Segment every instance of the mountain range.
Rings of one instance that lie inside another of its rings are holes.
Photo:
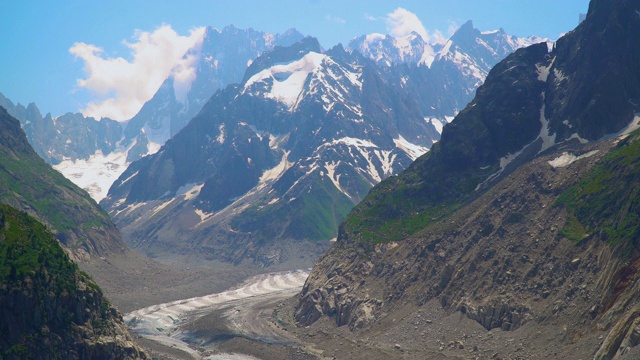
[[[191,64],[193,75],[190,81],[175,82],[177,71],[173,71],[154,95],[132,119],[121,123],[107,118],[97,119],[86,117],[79,113],[69,113],[55,117],[48,113],[43,117],[35,104],[29,104],[26,108],[19,104],[15,105],[0,93],[0,105],[7,109],[11,115],[20,120],[30,142],[38,154],[75,183],[89,192],[96,201],[102,200],[110,186],[132,161],[157,151],[164,142],[174,135],[201,109],[203,105],[215,92],[231,83],[240,82],[248,64],[264,51],[280,45],[289,45],[303,38],[300,33],[292,29],[282,34],[274,35],[249,29],[244,30],[229,26],[221,30],[210,27],[205,29],[202,41],[184,55],[184,62]]]
[[[640,40],[639,1],[617,0],[592,0],[585,21],[556,42],[552,49],[541,43],[516,51],[494,67],[472,101],[443,131],[441,140],[402,173],[379,183],[341,223],[337,242],[315,266],[304,287],[294,315],[299,326],[311,328],[329,318],[337,327],[346,326],[359,338],[395,339],[396,345],[380,340],[385,346],[411,354],[422,352],[420,332],[436,331],[442,341],[436,351],[452,356],[484,356],[496,358],[638,358],[638,347],[638,239],[637,174],[640,115],[640,55],[635,49]],[[427,320],[420,314],[434,314],[441,310],[441,314]],[[453,328],[464,327],[464,335]]]
[[[501,31],[480,32],[468,21],[446,43],[427,43],[416,32],[401,38],[372,33],[329,49],[293,30],[275,36],[252,30],[206,28],[202,44],[185,54],[196,74],[187,86],[176,77],[169,77],[138,115],[124,123],[74,114],[42,116],[35,103],[25,107],[0,96],[0,138],[0,357],[147,358],[128,334],[121,317],[92,279],[70,260],[99,262],[95,269],[110,268],[109,284],[133,277],[140,267],[119,268],[109,255],[126,253],[128,245],[180,268],[172,276],[183,279],[190,267],[211,263],[232,272],[301,268],[316,262],[299,295],[287,300],[278,296],[232,302],[181,329],[181,341],[198,341],[198,353],[230,334],[232,348],[258,343],[257,353],[279,345],[272,338],[284,333],[286,353],[303,358],[559,358],[640,359],[640,50],[640,0],[591,0],[587,15],[577,28],[553,43],[541,38],[516,38]],[[228,324],[247,307],[257,316],[248,336]],[[141,278],[167,287],[165,273],[153,268]],[[53,169],[47,162],[92,191],[103,211],[90,196]],[[185,300],[155,306],[157,310],[185,307]],[[133,283],[119,289],[149,291],[144,283]],[[252,286],[269,287],[264,279]],[[178,330],[180,321],[169,317]]]
[[[309,37],[289,47],[276,46],[253,61],[239,84],[233,84],[216,93],[186,127],[166,143],[157,153],[133,163],[114,184],[101,204],[115,220],[130,245],[155,256],[168,256],[176,252],[237,263],[247,260],[264,266],[290,261],[309,262],[325,250],[331,239],[336,237],[338,224],[376,183],[401,171],[438,141],[442,128],[471,96],[482,75],[508,48],[523,45],[500,31],[483,35],[468,23],[451,38],[429,67],[408,58],[399,59],[400,65],[384,66],[358,52],[338,46],[326,51],[322,50],[317,40]],[[423,41],[415,42],[417,48],[425,46]]]

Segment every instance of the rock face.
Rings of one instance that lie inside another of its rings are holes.
[[[53,236],[36,219],[5,205],[0,205],[0,310],[0,356],[6,359],[36,358],[41,359],[147,359],[146,355],[132,340],[120,314],[104,297],[99,287],[70,260]]]
[[[79,260],[87,260],[91,256],[102,256],[122,252],[126,250],[119,232],[106,213],[85,192],[48,165],[36,154],[29,144],[18,120],[10,116],[4,108],[0,108],[0,183],[2,184],[0,192],[0,201],[22,210],[37,218],[48,226],[62,244]]]
[[[640,2],[593,0],[585,22],[557,42],[551,53],[543,43],[519,50],[494,67],[474,99],[443,132],[441,141],[402,173],[377,185],[342,223],[336,245],[325,254],[316,265],[304,287],[295,317],[300,326],[310,326],[325,316],[353,330],[379,329],[401,314],[409,303],[419,307],[436,299],[449,314],[458,311],[488,330],[499,328],[503,331],[545,331],[564,323],[561,337],[545,339],[560,354],[583,354],[601,359],[638,356],[638,294],[636,281],[640,275],[636,200],[639,134],[633,131],[639,124],[640,58],[632,44],[640,43]],[[603,334],[597,347],[592,340],[599,334]],[[498,351],[496,356],[516,356]],[[616,136],[631,133],[623,140]]]
[[[257,58],[248,68],[241,83],[216,93],[199,114],[155,155],[136,162],[116,181],[102,204],[114,218],[132,245],[155,255],[179,252],[235,262],[250,260],[265,266],[303,257],[307,263],[327,247],[328,240],[336,237],[338,224],[352,207],[362,199],[373,185],[405,168],[416,158],[427,151],[439,138],[442,127],[455,113],[454,105],[436,110],[437,98],[416,95],[416,90],[436,86],[417,64],[382,67],[355,51],[347,51],[340,45],[323,53],[317,40],[309,37],[289,47],[277,47]],[[456,86],[449,82],[436,93],[443,98],[455,91]],[[478,64],[494,61],[467,56]]]

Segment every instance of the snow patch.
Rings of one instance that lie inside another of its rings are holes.
[[[243,93],[256,83],[272,81],[272,85],[270,90],[265,96],[283,103],[291,109],[295,106],[302,91],[307,78],[309,74],[317,70],[328,56],[318,53],[310,52],[301,59],[284,65],[276,65],[268,69],[266,69],[252,76],[246,83],[243,90]]]
[[[197,209],[197,207],[194,211],[196,215],[198,215],[200,218],[200,223],[204,222],[206,220],[214,214],[212,213],[207,213],[200,209]]]
[[[145,155],[150,155],[154,154],[158,152],[162,146],[162,144],[154,142],[150,140],[149,141],[147,149],[147,154]]]
[[[523,150],[521,150],[513,154],[508,154],[500,159],[500,172],[502,172],[506,167],[507,166],[521,154]]]
[[[575,133],[571,135],[567,140],[577,139],[581,144],[587,144],[589,141],[581,137],[580,136],[579,134]]]
[[[565,167],[579,160],[590,157],[598,153],[600,150],[595,150],[579,156],[575,156],[575,155],[571,153],[565,152],[560,156],[548,162],[552,167],[557,168]]]
[[[557,69],[554,69],[554,74],[555,80],[558,84],[566,79],[568,79],[568,77],[564,75],[562,71]]]
[[[538,72],[538,80],[543,82],[547,82],[548,77],[551,69],[554,63],[556,58],[554,58],[548,66],[544,66],[540,64],[536,64],[536,68]]]
[[[275,180],[279,178],[283,174],[293,165],[293,162],[289,162],[287,159],[290,151],[286,151],[282,156],[280,163],[273,168],[265,171],[260,178],[259,183],[263,184],[271,180]]]
[[[140,171],[137,171],[131,175],[121,182],[120,185],[123,185],[124,184],[136,176],[139,172]]]
[[[131,204],[121,210],[117,210],[115,214],[111,217],[115,217],[117,216],[121,213],[123,213],[127,214],[139,208],[147,205],[147,203],[145,202],[141,202],[139,203]]]
[[[167,201],[166,201],[159,205],[154,207],[151,212],[151,214],[149,217],[155,216],[157,214],[162,210],[165,208],[175,200],[175,198],[172,198]]]
[[[223,144],[225,140],[226,136],[225,131],[225,124],[221,124],[219,127],[219,132],[220,132],[216,140],[218,143]]]
[[[374,152],[380,161],[382,165],[382,169],[385,176],[390,176],[393,172],[393,164],[398,154],[392,154],[392,151],[383,151],[375,150]]]
[[[204,183],[200,184],[191,183],[181,186],[176,192],[176,193],[175,197],[182,196],[184,196],[184,200],[188,201],[193,199],[197,197],[199,194],[201,190],[204,185]]]
[[[393,140],[397,147],[404,152],[414,161],[419,157],[425,154],[429,150],[428,148],[411,143],[405,139],[400,135],[398,135],[398,138]]]
[[[638,129],[640,129],[640,113],[636,113],[634,119],[623,129],[619,132],[618,133],[605,136],[604,139],[608,139],[614,137],[619,137],[623,138],[627,136],[632,132]]]
[[[444,123],[440,120],[436,118],[426,118],[424,119],[432,125],[433,125],[436,130],[441,135],[444,127]]]
[[[111,185],[127,168],[129,164],[126,151],[122,150],[113,152],[104,156],[100,149],[88,159],[81,159],[73,160],[67,159],[52,167],[78,186],[87,191],[96,202],[105,198]]]
[[[542,96],[542,106],[540,111],[540,115],[541,129],[539,136],[543,143],[540,152],[542,152],[550,148],[555,145],[556,134],[551,135],[549,128],[549,122],[545,115],[546,106],[544,102],[545,100],[545,94],[543,91]]]
[[[367,147],[378,148],[378,146],[367,140],[358,139],[356,138],[344,137],[344,138],[333,140],[331,144],[334,145],[340,144],[344,144],[349,146],[362,147]]]
[[[351,194],[350,196],[341,186],[339,181],[340,181],[341,174],[337,174],[336,176],[335,172],[336,168],[340,165],[340,161],[336,162],[331,161],[333,162],[329,163],[325,163],[324,167],[327,171],[327,176],[338,190],[342,193],[346,195],[347,197],[351,198]]]

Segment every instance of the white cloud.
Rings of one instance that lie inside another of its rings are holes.
[[[325,18],[327,21],[336,23],[342,25],[346,24],[347,22],[346,20],[340,17],[335,16],[331,15],[326,15]]]
[[[172,70],[171,76],[173,77],[173,84],[174,94],[177,100],[185,104],[186,101],[186,97],[191,89],[191,84],[196,78],[196,67],[199,60],[202,48],[202,41],[198,41],[183,57],[178,60]]]
[[[457,22],[453,21],[454,20],[449,20],[448,24],[449,23],[447,31],[447,35],[450,37],[455,34],[455,33],[460,27]]]
[[[373,22],[376,21],[378,21],[378,18],[367,13],[364,13],[363,16],[365,19],[365,20]]]
[[[433,43],[436,44],[446,44],[448,40],[448,38],[444,36],[440,30],[436,30],[433,32],[432,39]]]
[[[399,7],[388,15],[385,20],[387,25],[387,29],[392,37],[403,37],[415,32],[419,34],[425,42],[430,42],[430,38],[427,31],[417,16],[413,13],[403,8]]]
[[[97,97],[82,110],[84,115],[97,118],[106,117],[122,121],[127,120],[134,116],[146,101],[150,99],[169,75],[173,74],[177,83],[176,94],[186,95],[195,76],[196,55],[190,54],[185,57],[186,52],[201,45],[204,34],[204,28],[193,29],[188,36],[180,36],[168,25],[164,25],[151,32],[136,31],[135,42],[123,42],[130,49],[132,61],[120,57],[112,58],[105,56],[103,49],[93,44],[75,43],[69,50],[72,54],[84,61],[87,78],[77,80],[77,85],[90,91]]]

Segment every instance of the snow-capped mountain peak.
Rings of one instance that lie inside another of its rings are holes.
[[[264,96],[283,103],[290,109],[294,107],[300,97],[306,81],[310,74],[319,70],[323,62],[327,60],[326,55],[314,52],[310,52],[300,59],[287,64],[276,65],[261,71],[250,78],[244,85],[244,92],[251,91],[257,84],[266,85],[267,91],[261,91]]]
[[[435,58],[436,51],[442,47],[438,44],[430,44],[423,39],[422,36],[415,32],[409,34],[404,36],[395,37],[376,33],[369,34],[354,38],[349,42],[348,49],[352,51],[357,51],[366,57],[370,58],[380,65],[385,66],[391,66],[406,63],[430,67]]]
[[[318,101],[322,102],[325,112],[331,111],[337,103],[342,105],[354,115],[356,120],[362,118],[362,111],[356,103],[349,99],[352,94],[362,92],[361,68],[357,65],[339,64],[330,56],[312,50],[298,59],[285,63],[274,65],[255,74],[247,80],[242,91],[238,96],[248,94],[252,96],[260,96],[278,101],[286,106],[288,110],[292,111],[296,110],[298,104],[309,95]]]

